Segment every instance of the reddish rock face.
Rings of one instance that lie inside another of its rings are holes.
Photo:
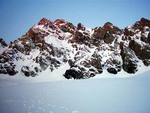
[[[108,43],[112,43],[114,39],[113,34],[116,34],[121,35],[122,34],[122,30],[121,30],[117,27],[112,24],[113,23],[108,22],[106,23],[105,23],[103,27],[96,28],[95,27],[93,36],[101,40],[105,40],[103,41],[108,44]]]
[[[138,37],[136,38],[138,38],[142,41],[146,43],[149,43],[150,45],[150,34],[149,30],[150,26],[150,20],[143,18],[142,17],[140,21],[138,21],[130,27],[128,28],[127,26],[124,30],[125,39],[123,40],[130,40],[134,38],[131,36],[134,36],[138,33],[142,36]],[[145,31],[149,32],[148,35],[145,35]]]
[[[121,30],[117,27],[112,24],[113,23],[108,22],[104,24],[103,29],[106,31],[108,31],[112,34],[118,34],[118,35],[122,33],[122,30]]]
[[[112,33],[113,31],[113,24],[109,22],[108,22],[106,23],[105,23],[103,27],[104,31],[108,31]]]
[[[96,37],[100,39],[104,39],[106,37],[104,37],[107,32],[108,34],[108,31],[111,35],[114,34],[119,34],[117,35],[122,34],[122,30],[121,30],[117,27],[112,24],[113,23],[108,22],[106,23],[105,23],[103,27],[95,28],[94,33],[94,37]]]
[[[146,51],[149,50],[150,50],[150,47],[148,46],[143,47],[139,44],[133,40],[131,40],[129,44],[129,47],[134,51],[138,58],[142,60],[149,59],[150,59],[150,51]]]
[[[58,26],[59,28],[61,25],[62,24],[68,23],[64,20],[62,19],[58,19],[54,21],[53,24],[54,25]]]
[[[102,27],[98,27],[100,28],[95,28],[94,31],[93,37],[95,37],[99,39],[103,39],[106,32]]]
[[[52,24],[52,21],[45,19],[47,18],[43,18],[39,21],[38,25],[43,25],[48,24]]]
[[[143,31],[143,28],[146,26],[150,27],[150,20],[143,18],[141,18],[141,20],[136,22],[132,27],[134,30],[139,29],[141,31]]]
[[[31,28],[28,32],[27,34],[29,38],[30,37],[33,41],[37,42],[39,40],[43,39],[44,37],[49,35],[49,33],[41,30],[39,29],[35,29]]]

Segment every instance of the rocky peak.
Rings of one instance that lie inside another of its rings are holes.
[[[109,22],[106,22],[103,26],[103,28],[107,29],[113,27],[113,24]]]
[[[58,19],[53,22],[45,18],[42,18],[37,25],[44,25],[44,27],[52,28],[53,29],[57,29],[55,30],[60,29],[60,25],[61,26],[68,23],[68,22],[62,19]]]
[[[124,31],[125,39],[132,40],[130,39],[138,38],[142,41],[146,43],[149,43],[150,45],[150,37],[149,39],[150,35],[150,31],[149,33],[150,29],[150,20],[143,18],[141,18],[140,21],[135,22],[132,26],[129,26],[124,29]],[[138,34],[140,35],[137,35]]]
[[[66,21],[62,19],[58,19],[53,22],[45,18],[42,18],[37,25],[35,25],[31,28],[30,29],[27,33],[26,35],[28,35],[25,37],[29,37],[33,39],[31,40],[35,40],[35,42],[43,40],[43,39],[40,38],[44,38],[46,36],[50,35],[50,34],[55,36],[61,39],[62,39],[61,32],[60,34],[61,26],[67,23]],[[40,27],[41,26],[38,25],[45,25]]]
[[[140,23],[142,26],[146,26],[150,27],[150,20],[143,18],[141,18]]]
[[[39,21],[38,25],[41,25],[52,24],[52,21],[49,20],[45,18],[43,18]]]
[[[121,34],[122,32],[122,30],[115,26],[111,23],[110,22],[106,22],[103,27],[104,30],[107,31],[108,31],[112,34]]]
[[[113,23],[108,22],[106,23],[105,23],[103,27],[96,27],[94,30],[93,37],[95,37],[100,40],[104,40],[105,43],[109,44],[113,42],[114,40],[114,36],[112,35],[121,35],[123,33],[122,30],[121,30],[117,27],[112,24]]]
[[[69,22],[64,21],[66,20],[60,19],[58,19],[54,21],[53,24],[54,25],[55,25],[60,28],[60,26],[65,24]]]
[[[60,26],[60,29],[64,32],[68,32],[72,34],[73,35],[75,31],[76,28],[72,23],[68,22],[67,23]]]
[[[138,21],[130,27],[127,27],[127,29],[139,30],[137,29],[142,30],[144,29],[144,27],[148,26],[146,27],[150,27],[150,20],[143,18],[141,18],[140,21]]]
[[[8,46],[6,42],[1,38],[0,39],[0,46],[4,47]]]
[[[78,23],[77,28],[77,30],[83,30],[84,32],[85,29],[84,25],[80,23]]]

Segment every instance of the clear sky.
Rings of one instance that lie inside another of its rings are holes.
[[[139,20],[143,17],[149,19],[150,19],[150,0],[0,0],[0,37],[7,41],[8,43],[20,37],[27,32],[30,27],[39,22],[40,19],[44,17],[48,19],[53,21],[56,19],[61,18],[73,23],[75,25],[80,22],[84,24],[86,27],[93,28],[97,26],[103,26],[104,23],[109,21],[120,28],[123,28],[129,25],[131,25],[135,22]]]

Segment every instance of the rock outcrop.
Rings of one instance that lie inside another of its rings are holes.
[[[39,23],[30,28],[28,32],[20,38],[10,43],[8,46],[3,39],[0,39],[0,43],[2,47],[6,47],[7,49],[1,50],[0,59],[0,74],[5,74],[14,75],[18,73],[21,73],[28,77],[30,76],[34,77],[45,71],[49,70],[51,72],[65,64],[69,64],[70,69],[66,69],[65,74],[61,75],[68,79],[74,78],[75,79],[83,79],[92,77],[102,73],[105,70],[112,74],[118,74],[122,70],[128,73],[133,74],[137,72],[140,68],[141,64],[138,62],[143,62],[143,65],[150,66],[150,20],[143,18],[131,26],[127,27],[122,30],[117,27],[109,22],[105,23],[103,27],[97,27],[93,29],[87,29],[84,25],[80,23],[75,27],[73,24],[62,19],[58,19],[53,22],[45,18],[44,18],[39,21]]]

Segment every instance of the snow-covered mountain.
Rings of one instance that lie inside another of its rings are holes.
[[[17,75],[21,76],[22,75],[35,77],[36,76],[41,76],[46,74],[50,76],[55,73],[61,77],[64,77],[68,79],[73,78],[78,79],[94,77],[107,71],[109,73],[114,74],[118,74],[122,72],[125,72],[129,74],[133,74],[145,69],[147,70],[150,65],[150,20],[143,18],[131,26],[129,26],[124,29],[120,29],[111,23],[109,22],[105,23],[103,27],[96,27],[92,29],[86,28],[80,23],[76,26],[71,23],[66,21],[62,19],[58,19],[53,22],[45,18],[42,18],[39,23],[34,25],[27,33],[20,38],[14,41],[7,45],[3,39],[0,39],[0,74]]]

